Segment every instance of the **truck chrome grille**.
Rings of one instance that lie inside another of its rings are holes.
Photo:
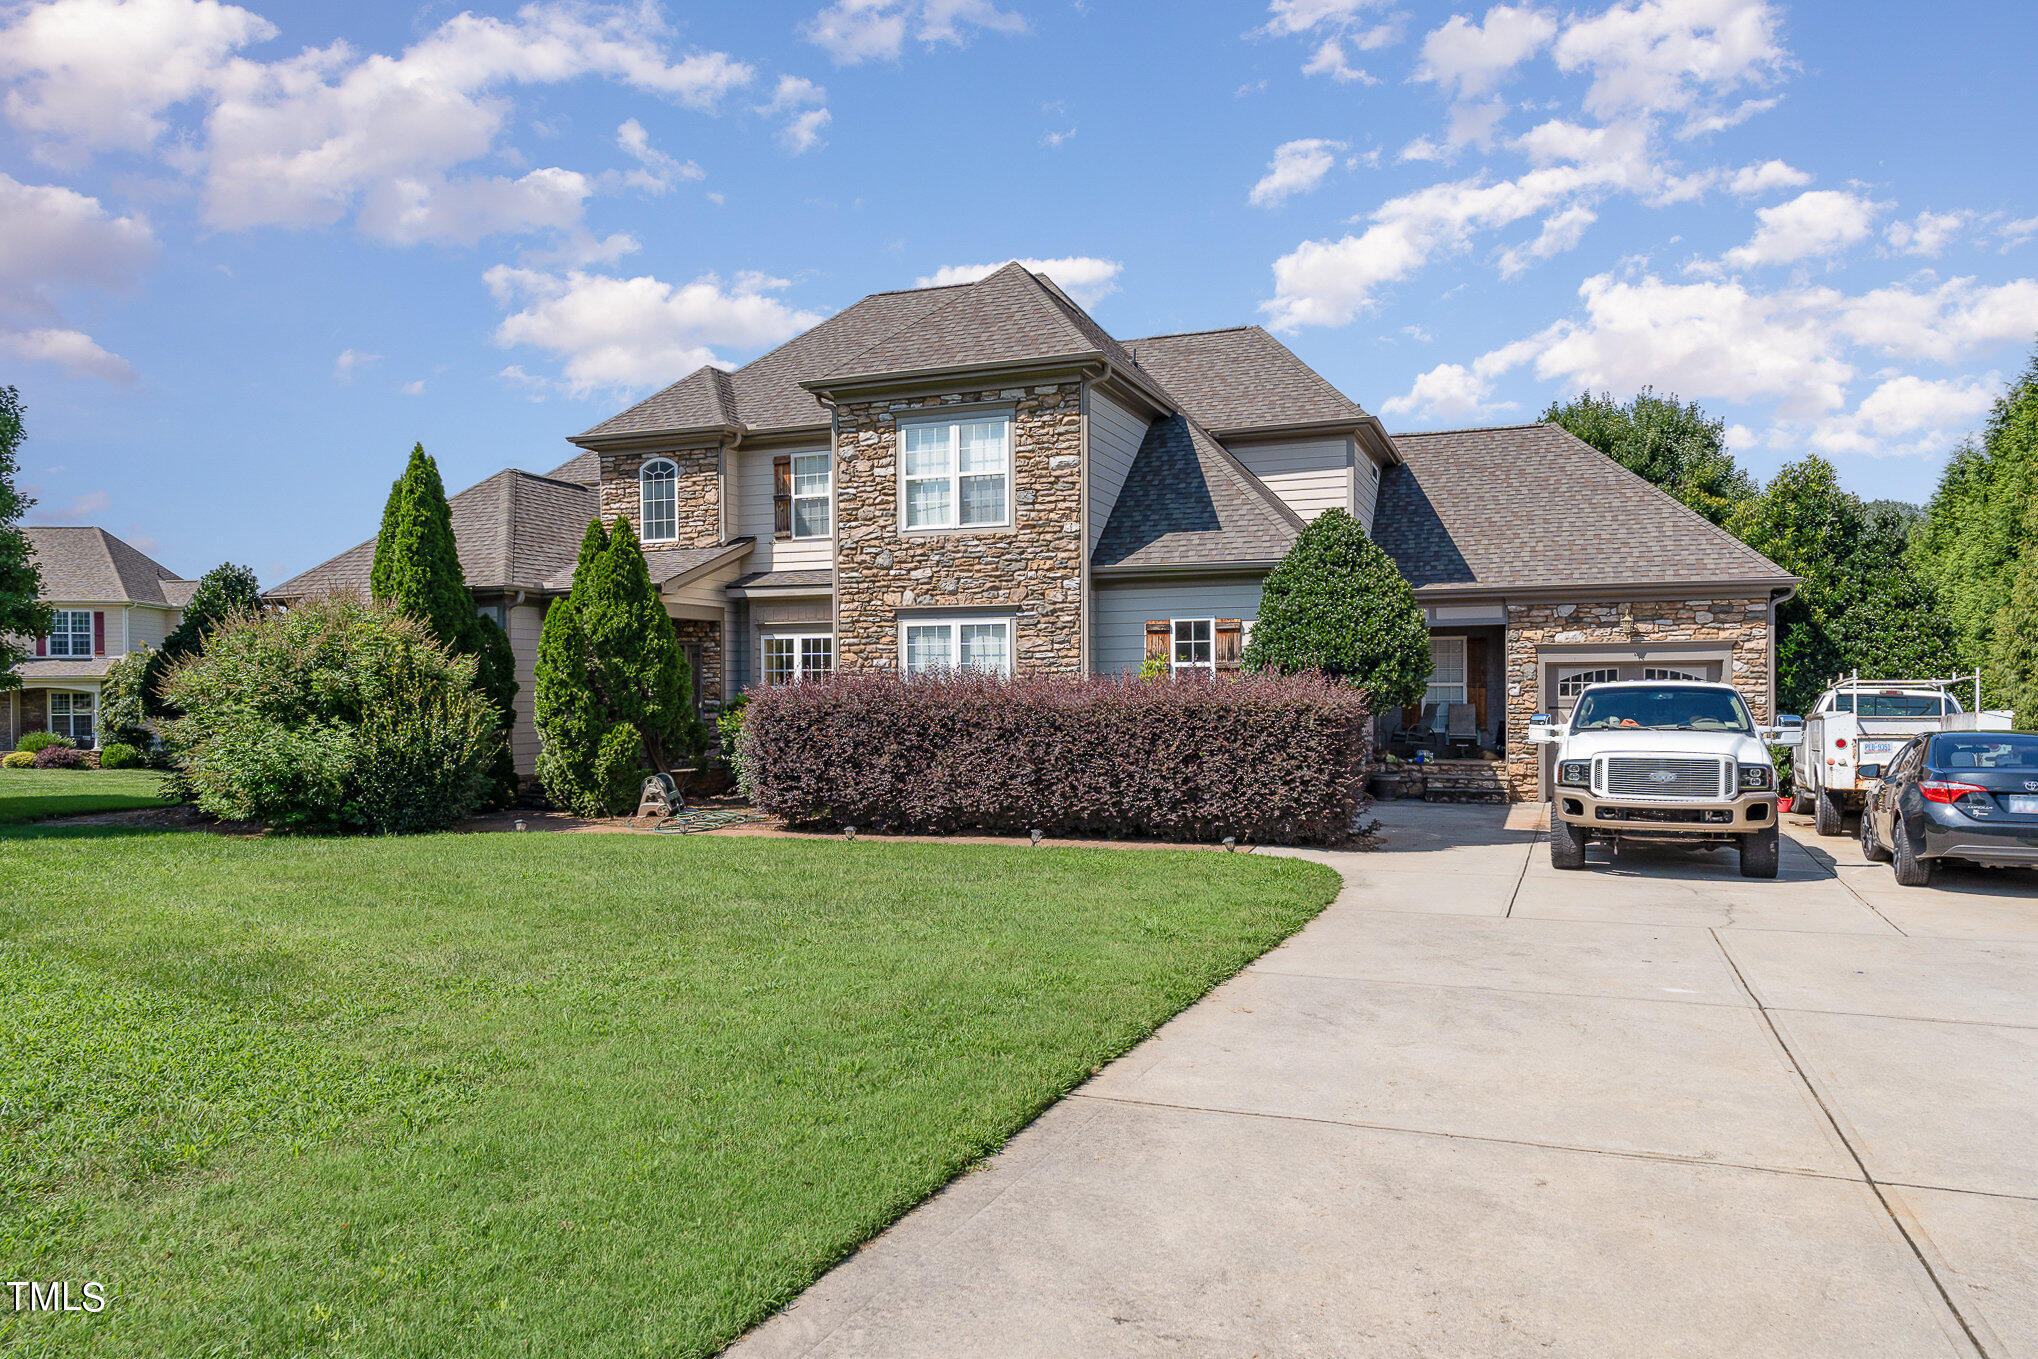
[[[1603,758],[1602,784],[1605,796],[1656,799],[1718,799],[1732,795],[1727,785],[1727,763],[1719,759],[1616,755]]]

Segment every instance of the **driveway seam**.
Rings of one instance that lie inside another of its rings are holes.
[[[1076,1094],[1070,1097],[1117,1105],[1309,1124],[1339,1128],[1526,1148],[1693,1167],[1709,1167],[1849,1184],[1863,1183],[1858,1177],[1801,1169],[1792,1169],[1711,1158],[1683,1156],[1665,1152],[1630,1151],[1557,1142],[1412,1127],[1404,1125],[1340,1119],[1099,1094]],[[1928,1189],[1934,1186],[1911,1186]]]
[[[1977,1354],[1990,1359],[1990,1351],[1981,1342],[1972,1323],[1955,1301],[1951,1292],[1898,1212],[1891,1204],[1882,1184],[1877,1181],[1839,1119],[1813,1081],[1759,996],[1755,996],[1730,952],[1714,930],[1713,941],[1730,968],[1755,1000],[1755,1008],[1845,1149],[1860,1170],[1862,1178],[1920,1266]]]
[[[1537,845],[1543,842],[1544,833],[1539,831],[1532,834],[1512,891],[1509,896],[1507,909],[1502,918],[1511,918],[1513,909],[1524,882]]]
[[[1475,990],[1510,995],[1539,996],[1614,1001],[1632,1000],[1653,1003],[1691,1005],[1742,1010],[1752,1008],[1751,1004],[1661,996],[1641,996],[1518,988],[1462,982],[1458,983],[1411,980],[1291,971],[1256,967],[1251,970],[1255,975],[1280,976],[1358,984]]]
[[[1825,1015],[1892,1020],[1913,1023],[1958,1025],[1974,1027],[2015,1029],[2026,1031],[2038,1029],[2038,1024],[2025,1024],[1996,1020],[1977,1020],[1872,1012],[1839,1011],[1779,1005],[1765,1008],[1776,1013],[1787,1014]]]

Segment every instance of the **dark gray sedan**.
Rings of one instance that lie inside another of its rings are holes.
[[[1865,764],[1857,769],[1861,779],[1880,779],[1865,801],[1859,834],[1864,855],[1873,862],[1892,862],[1897,882],[1909,886],[1929,886],[1936,861],[1955,858],[1987,866],[2038,867],[2038,735],[2002,732],[1937,732],[1913,738],[1883,765]]]

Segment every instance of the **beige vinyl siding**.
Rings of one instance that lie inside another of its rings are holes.
[[[511,732],[511,748],[516,769],[521,776],[535,773],[539,742],[534,716],[535,663],[545,607],[534,601],[506,609],[506,628],[515,661],[515,676],[519,687],[515,702],[516,715]]]
[[[1088,489],[1089,547],[1094,551],[1148,429],[1148,422],[1120,403],[1092,388],[1089,397],[1089,485]]]
[[[1138,669],[1145,657],[1145,624],[1148,619],[1199,618],[1237,618],[1250,621],[1256,618],[1261,598],[1261,582],[1258,578],[1221,577],[1163,582],[1115,583],[1098,582],[1093,609],[1092,667],[1098,674]]]
[[[722,622],[727,599],[724,587],[730,582],[751,570],[756,555],[756,550],[678,587],[669,587],[661,594],[669,615],[713,622]]]
[[[750,610],[751,635],[746,644],[748,684],[760,683],[763,674],[762,657],[762,638],[772,632],[824,633],[833,634],[834,603],[832,597],[823,596],[810,599],[784,600],[752,600]]]
[[[1351,509],[1353,504],[1352,444],[1346,436],[1290,442],[1242,442],[1228,446],[1229,451],[1305,521],[1332,507]]]
[[[833,563],[833,538],[774,541],[773,486],[773,458],[830,451],[827,444],[803,447],[739,448],[734,455],[737,459],[736,536],[751,536],[757,545],[748,559],[746,570],[759,572],[778,570],[826,569]]]
[[[1354,474],[1354,497],[1353,512],[1369,537],[1373,536],[1378,494],[1382,470],[1368,455],[1360,453],[1356,456]]]
[[[159,648],[176,625],[181,611],[140,606],[136,606],[127,611],[127,651],[139,650],[145,647]],[[109,647],[115,645],[117,639],[113,632],[114,620],[109,616]]]

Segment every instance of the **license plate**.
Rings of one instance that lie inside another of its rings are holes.
[[[2011,814],[2032,815],[2038,815],[2038,796],[2008,796],[2006,799],[2007,809]]]
[[[1866,741],[1861,743],[1861,749],[1864,753],[1879,754],[1885,754],[1896,748],[1896,743],[1888,741]]]

